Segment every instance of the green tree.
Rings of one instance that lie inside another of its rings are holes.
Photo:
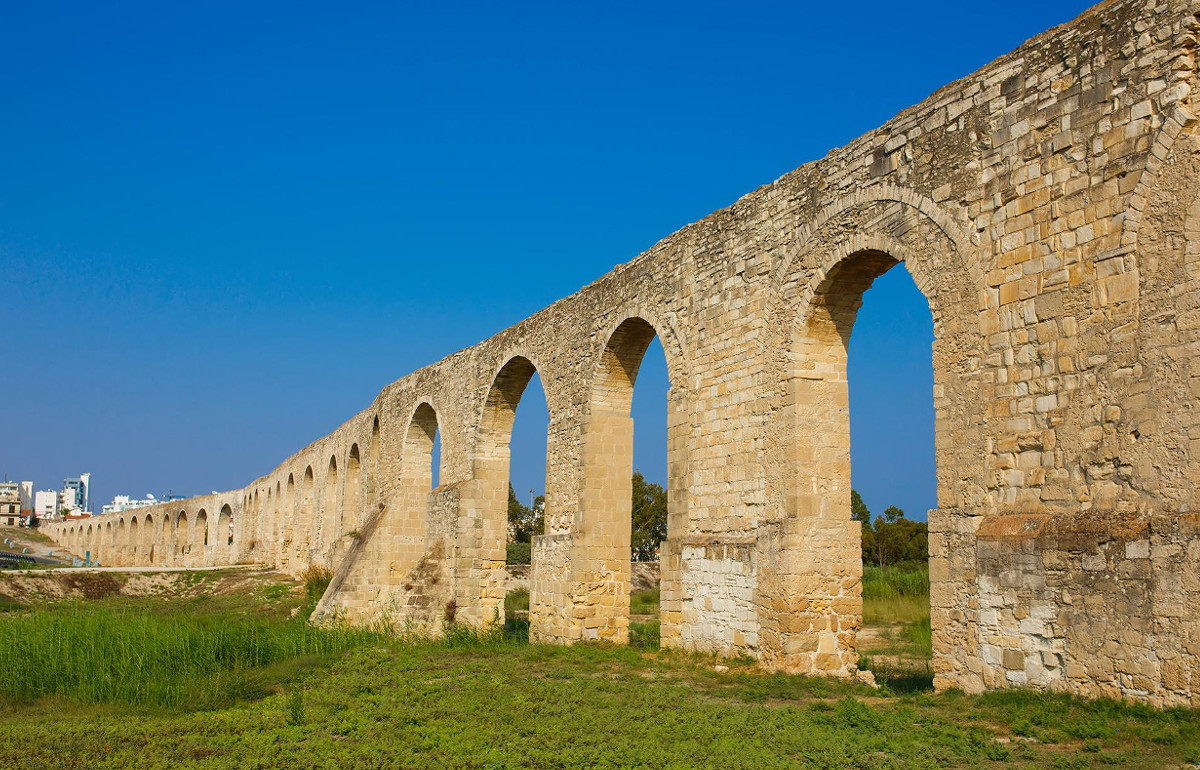
[[[533,507],[525,506],[520,502],[510,480],[508,496],[508,519],[509,537],[512,542],[523,543],[530,543],[533,536],[544,533],[544,496],[537,496],[533,502]]]
[[[631,558],[635,561],[648,561],[653,559],[660,543],[667,538],[667,496],[665,490],[658,484],[647,482],[641,472],[635,471],[632,477],[632,523]]]
[[[928,560],[928,523],[911,521],[906,518],[903,510],[895,506],[889,506],[881,517],[874,522],[875,538],[873,553],[873,559],[881,568],[903,562],[921,562]]]
[[[862,558],[864,562],[874,561],[876,543],[875,532],[871,522],[871,514],[861,496],[855,489],[851,491],[851,505],[852,519],[861,522],[862,532],[861,540]]]

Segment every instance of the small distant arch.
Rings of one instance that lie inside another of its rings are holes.
[[[342,520],[343,528],[347,525],[347,521],[353,522],[356,528],[360,525],[363,517],[361,508],[362,502],[362,465],[358,443],[353,443],[347,455],[345,484],[343,493]],[[345,533],[339,532],[339,536]]]
[[[174,543],[174,555],[181,560],[188,553],[189,547],[188,539],[189,527],[188,517],[186,511],[180,511],[176,517],[174,532],[175,536]]]
[[[207,514],[206,509],[202,508],[196,513],[193,537],[194,545],[198,545],[202,548],[206,548],[209,544],[209,538]]]
[[[142,544],[144,556],[144,560],[146,564],[153,564],[155,559],[153,519],[153,515],[149,514],[144,516],[142,523]]]
[[[315,543],[318,554],[322,554],[340,537],[341,515],[337,503],[337,489],[339,478],[339,470],[336,455],[331,455],[327,467],[324,483],[323,497],[320,515],[315,523],[317,527]]]
[[[298,522],[298,526],[294,528],[297,534],[295,546],[297,551],[297,557],[306,564],[311,563],[311,534],[315,512],[315,476],[312,466],[307,465],[301,481]],[[300,532],[307,533],[303,539],[298,536]]]
[[[226,503],[220,510],[213,538],[215,555],[218,563],[231,563],[235,562],[233,549],[234,537],[234,520],[232,508]]]

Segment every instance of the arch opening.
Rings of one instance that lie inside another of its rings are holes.
[[[202,508],[197,513],[191,525],[190,542],[188,553],[189,563],[194,566],[207,564],[210,551],[209,524],[206,510]]]
[[[343,540],[352,532],[359,532],[365,520],[365,513],[363,503],[363,472],[361,455],[358,444],[354,442],[351,446],[346,458],[346,476],[343,496],[341,524],[338,530],[338,537]]]
[[[930,302],[898,258],[884,251],[864,248],[838,261],[815,287],[804,316],[796,326],[789,349],[790,455],[781,551],[776,557],[786,611],[761,610],[765,656],[789,671],[855,670],[861,651],[888,664],[876,674],[884,678],[899,671],[896,661],[915,662],[895,684],[932,683],[926,510],[937,508],[933,355],[938,345]],[[903,576],[891,555],[901,551],[915,555],[904,568],[912,573]],[[921,510],[910,517],[896,504],[902,500],[920,500]],[[884,561],[864,570],[864,555],[883,553]],[[883,659],[884,645],[913,653],[900,659],[891,652]],[[857,649],[865,615],[868,630],[861,637],[866,647]]]
[[[189,531],[189,524],[187,515],[185,511],[180,511],[176,518],[174,534],[174,554],[175,564],[182,566],[185,565],[187,555],[190,551],[190,547],[188,539]]]
[[[301,568],[306,568],[312,564],[314,559],[312,548],[312,532],[314,524],[315,508],[315,476],[311,466],[307,466],[302,477],[298,512],[293,529],[295,535],[296,565]]]
[[[320,515],[313,521],[314,562],[318,562],[326,567],[332,566],[333,560],[331,551],[341,536],[341,523],[342,513],[338,505],[338,493],[339,470],[336,456],[330,456],[324,480]]]
[[[584,487],[582,501],[583,530],[587,535],[587,552],[581,556],[588,574],[604,576],[614,597],[612,607],[602,606],[597,611],[604,618],[596,629],[584,627],[582,638],[599,638],[651,647],[677,644],[680,637],[681,592],[676,542],[686,529],[686,408],[682,391],[673,389],[659,331],[646,319],[634,316],[623,321],[611,334],[600,357],[593,384],[584,437]],[[635,387],[644,368],[646,372],[643,388]],[[631,607],[638,609],[638,617],[631,619]]]
[[[216,527],[213,536],[214,550],[217,556],[217,564],[231,564],[237,561],[234,549],[234,522],[233,511],[227,503],[220,510]]]
[[[156,557],[154,521],[152,515],[148,514],[144,517],[142,529],[143,529],[143,541],[142,545],[145,556],[146,563],[153,565]]]
[[[505,590],[493,592],[485,590],[482,613],[496,612],[509,635],[521,638],[529,638],[532,606],[542,603],[533,586],[512,591],[506,590],[523,577],[530,578],[533,567],[535,539],[544,533],[549,480],[547,472],[548,411],[544,391],[535,365],[524,356],[515,356],[507,361],[494,378],[486,399],[477,443],[474,473],[484,514],[480,555],[492,582]]]

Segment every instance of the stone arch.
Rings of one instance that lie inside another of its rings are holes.
[[[638,304],[633,304],[621,308],[609,316],[608,323],[596,330],[594,337],[599,347],[596,354],[598,365],[592,373],[592,382],[608,365],[605,356],[612,356],[616,347],[614,340],[619,331],[624,335],[632,334],[645,343],[633,366],[640,366],[642,356],[655,335],[659,339],[665,355],[669,381],[672,388],[686,389],[689,381],[688,355],[685,343],[671,316],[658,313],[654,309]],[[621,355],[632,355],[632,351],[623,351]],[[632,373],[636,378],[636,370]]]
[[[181,510],[177,515],[175,519],[174,536],[174,554],[175,564],[182,566],[186,566],[188,562],[188,557],[190,552],[189,529],[189,522],[187,512]]]
[[[883,182],[840,195],[835,200],[821,208],[811,219],[800,227],[794,240],[782,256],[772,278],[772,288],[782,287],[795,268],[795,264],[808,249],[815,236],[831,222],[855,210],[875,204],[899,203],[918,212],[931,222],[951,244],[951,249],[960,259],[962,269],[966,270],[974,286],[981,288],[986,285],[982,267],[968,256],[975,253],[979,245],[979,233],[970,234],[956,223],[952,215],[929,198],[910,189]]]
[[[231,505],[225,504],[220,508],[217,524],[212,539],[214,554],[214,561],[218,564],[229,564],[236,563],[234,544],[235,540],[235,524]]]
[[[582,638],[600,638],[623,643],[627,641],[631,568],[631,512],[634,426],[631,410],[635,380],[648,347],[656,337],[662,342],[670,381],[667,397],[668,540],[661,544],[663,644],[671,647],[679,637],[679,574],[678,543],[687,530],[688,457],[687,450],[688,400],[683,363],[685,356],[677,334],[668,327],[659,327],[641,315],[629,315],[614,325],[603,341],[591,379],[587,414],[583,427],[583,481],[572,561],[578,577],[614,597],[585,611],[601,615],[599,621],[589,621],[581,631]]]
[[[331,563],[332,549],[340,535],[342,512],[338,504],[338,495],[339,469],[336,455],[331,455],[328,462],[324,479],[321,512],[314,522],[316,528],[314,534],[314,552],[328,567]]]
[[[1182,134],[1189,133],[1198,120],[1183,105],[1174,105],[1164,120],[1163,125],[1157,133],[1146,157],[1145,165],[1129,198],[1124,214],[1122,226],[1121,245],[1132,250],[1136,248],[1144,213],[1153,198],[1160,179],[1163,163],[1170,155],[1176,139]]]
[[[209,557],[212,551],[212,546],[207,512],[205,508],[200,508],[195,515],[190,527],[190,531],[188,539],[188,561],[191,566],[202,566],[209,563]]]
[[[263,501],[260,495],[261,490],[256,488],[253,495],[253,511],[245,512],[242,521],[244,546],[247,551],[257,551],[260,545],[259,541],[262,522],[262,509]]]
[[[271,537],[269,545],[268,558],[278,567],[281,561],[281,556],[279,552],[279,548],[282,535],[280,505],[281,507],[281,494],[282,488],[281,483],[277,480],[273,491],[268,484],[268,506],[270,513],[270,519],[269,530]]]
[[[988,443],[983,434],[982,398],[977,374],[984,362],[979,314],[987,295],[977,263],[966,249],[971,243],[917,197],[896,195],[903,200],[852,202],[832,208],[783,261],[785,271],[777,274],[772,322],[782,394],[776,408],[775,444],[769,445],[768,483],[770,497],[783,517],[760,528],[756,556],[764,567],[757,601],[762,661],[769,667],[798,672],[826,672],[850,676],[856,669],[855,634],[861,619],[861,526],[850,518],[849,406],[846,373],[849,339],[864,293],[878,276],[902,262],[928,303],[934,323],[933,388],[938,508],[929,512],[931,542],[951,530],[951,519],[986,503]],[[952,596],[973,590],[960,576],[940,594],[933,609],[936,650],[948,656]],[[944,561],[931,565],[935,578],[946,575]],[[959,612],[958,626],[967,621]]]
[[[115,543],[112,549],[112,560],[115,565],[123,565],[127,563],[132,563],[129,552],[128,533],[126,527],[126,521],[124,517],[118,519],[114,534]]]
[[[346,477],[343,491],[342,524],[336,534],[340,537],[346,533],[342,531],[352,524],[356,531],[363,521],[363,475],[362,462],[358,443],[353,443],[348,452],[346,462]]]
[[[156,555],[154,521],[153,514],[146,514],[143,520],[141,540],[141,545],[145,564],[153,566],[156,562]]]
[[[296,548],[299,564],[307,567],[313,563],[312,542],[311,537],[313,522],[316,514],[315,485],[315,476],[312,466],[308,464],[302,476],[299,495],[299,511],[296,519],[297,525],[293,528],[296,534]]]
[[[381,428],[379,416],[375,414],[372,423],[369,442],[365,491],[367,508],[363,519],[359,524],[364,524],[376,513],[375,508],[379,503],[380,472],[382,460],[382,450]]]
[[[517,408],[524,392],[538,370],[529,356],[514,354],[506,359],[491,380],[475,437],[475,448],[472,478],[475,484],[474,498],[479,512],[479,523],[475,530],[478,540],[475,546],[483,581],[478,598],[470,597],[471,601],[479,603],[479,618],[488,623],[494,616],[500,624],[504,622],[504,591],[495,578],[505,569],[508,522],[508,494],[510,478],[510,445]]]
[[[144,562],[144,549],[141,548],[139,518],[135,515],[130,517],[127,538],[128,558],[131,564],[140,564]]]
[[[106,522],[100,536],[99,554],[103,564],[107,565],[116,563],[116,549],[113,524],[110,522]]]
[[[422,401],[414,409],[409,421],[401,449],[399,489],[396,526],[399,532],[396,560],[405,572],[421,558],[428,529],[429,507],[433,485],[433,447],[439,428],[438,414],[428,401]],[[443,473],[445,453],[444,448],[442,453]]]
[[[164,515],[161,537],[162,563],[169,566],[177,563],[176,554],[175,530],[174,528],[175,522],[169,512]],[[178,514],[175,515],[177,520]]]
[[[295,523],[296,517],[296,485],[293,473],[289,473],[285,488],[285,494],[280,523],[281,530],[279,548],[280,557],[285,571],[295,571],[296,551],[298,547]]]

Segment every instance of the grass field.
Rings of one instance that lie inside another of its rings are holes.
[[[864,623],[857,640],[860,657],[859,667],[872,671],[878,682],[900,691],[917,691],[932,688],[932,637],[930,623],[929,582],[927,565],[909,569],[890,567],[882,569],[869,565],[864,568],[863,587],[863,603]]]
[[[870,688],[826,680],[763,673],[746,661],[720,661],[730,671],[714,671],[715,659],[642,647],[530,645],[513,634],[454,631],[440,641],[405,640],[364,632],[325,631],[304,626],[304,609],[312,604],[302,588],[277,579],[240,593],[187,598],[111,596],[87,602],[44,603],[0,615],[0,767],[65,768],[581,767],[762,768],[789,767],[1173,767],[1200,760],[1200,714],[1016,692],[971,696]],[[652,609],[654,596],[642,595],[635,607]],[[131,687],[125,680],[154,682]]]

